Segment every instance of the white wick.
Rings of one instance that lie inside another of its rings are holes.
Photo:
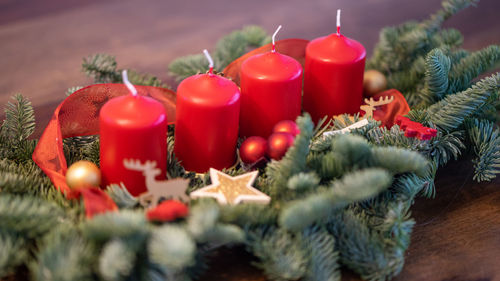
[[[212,70],[214,66],[214,63],[212,58],[208,52],[207,49],[204,49],[203,52],[209,63],[209,68]]]
[[[281,26],[280,24],[272,36],[272,40],[273,52],[275,51],[275,38],[277,34],[280,30],[282,28],[282,24]]]
[[[123,82],[129,90],[133,96],[137,96],[137,91],[133,84],[128,80],[127,70],[123,70],[122,73],[122,78]]]
[[[341,9],[337,9],[336,26],[337,24],[337,33],[341,33],[339,32],[340,28],[340,21]]]

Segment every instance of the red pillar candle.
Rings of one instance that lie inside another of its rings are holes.
[[[240,72],[241,100],[240,136],[259,136],[267,138],[272,132],[274,125],[280,121],[285,120],[295,120],[301,112],[302,68],[299,62],[288,56],[276,52],[274,40],[276,34],[282,26],[280,26],[273,35],[273,47],[271,52],[256,55],[249,58],[243,62]]]
[[[232,166],[235,161],[238,132],[238,123],[240,111],[240,92],[238,87],[234,82],[213,73],[213,62],[205,49],[205,54],[210,63],[209,73],[196,75],[187,78],[179,84],[177,92],[175,138],[174,151],[176,156],[187,171],[205,172],[211,168],[220,169]]]
[[[165,179],[167,159],[167,118],[164,107],[161,103],[151,98],[137,95],[135,88],[129,83],[124,72],[124,82],[133,94],[118,97],[111,99],[100,110],[100,167],[104,186],[123,183],[127,189],[132,195],[136,196],[146,191],[145,176],[142,172],[126,169],[123,163],[124,159],[140,160],[143,164],[146,161],[155,161],[157,171],[155,171],[158,180]]]
[[[348,38],[340,34],[340,10],[338,10],[337,17],[337,33],[315,39],[310,42],[306,48],[305,71],[303,106],[305,111],[309,112],[315,123],[326,115],[330,117],[344,113],[353,114],[359,112],[359,108],[362,103],[363,79],[365,64],[366,50],[358,41]]]

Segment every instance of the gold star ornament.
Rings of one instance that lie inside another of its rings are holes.
[[[210,176],[212,184],[190,193],[190,198],[203,198],[205,197],[214,198],[221,204],[226,204],[235,205],[244,202],[267,204],[270,202],[270,197],[253,187],[251,187],[258,175],[258,171],[256,171],[233,177],[223,173],[215,169],[211,168],[210,171]]]

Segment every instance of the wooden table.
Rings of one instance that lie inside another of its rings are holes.
[[[101,52],[115,55],[120,68],[131,68],[156,75],[174,87],[174,81],[167,74],[167,65],[176,57],[200,52],[204,48],[212,48],[218,38],[247,24],[261,25],[270,32],[282,23],[283,28],[278,37],[311,39],[335,31],[335,9],[342,8],[342,27],[343,33],[362,42],[370,55],[381,27],[398,24],[409,19],[423,19],[440,7],[440,0],[369,0],[365,1],[331,0],[305,1],[301,0],[275,1],[263,0],[241,1],[218,0],[176,1],[150,0],[146,1],[118,0],[101,1],[53,0],[0,0],[0,105],[4,105],[14,93],[19,92],[30,98],[35,108],[37,123],[36,135],[40,135],[56,106],[63,99],[66,88],[92,83],[80,70],[82,58],[90,54]],[[500,280],[500,181],[478,184],[473,181],[470,161],[453,162],[438,172],[436,199],[418,199],[412,210],[416,224],[404,269],[396,280]],[[464,47],[473,50],[500,43],[498,11],[500,4],[499,0],[484,0],[476,7],[462,12],[445,25],[461,30],[465,37]],[[239,249],[221,250],[212,268],[203,279],[210,280],[266,280],[260,272],[248,264],[252,258]],[[356,275],[346,272],[343,279],[358,279]]]

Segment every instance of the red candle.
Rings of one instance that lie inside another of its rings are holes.
[[[176,106],[176,118],[174,151],[176,156],[187,171],[206,172],[209,168],[222,169],[232,166],[235,161],[238,132],[238,123],[240,111],[240,92],[236,84],[229,80],[213,73],[213,62],[205,49],[205,54],[210,63],[209,73],[191,76],[182,81],[178,87]]]
[[[156,165],[154,172],[158,180],[165,179],[167,159],[167,118],[164,107],[161,103],[149,97],[139,96],[127,79],[124,70],[124,81],[133,94],[110,99],[101,109],[100,114],[100,167],[104,186],[123,183],[129,192],[136,197],[147,190],[144,171],[135,171],[126,168],[123,163],[125,159],[138,160],[142,163],[153,161]]]
[[[305,111],[309,112],[312,118],[315,122],[327,115],[330,117],[344,113],[353,114],[357,113],[362,102],[363,78],[365,63],[366,52],[364,47],[358,42],[340,34],[340,10],[338,10],[337,17],[337,33],[315,39],[310,42],[306,48],[305,71],[303,106]]]
[[[273,48],[271,52],[256,55],[249,58],[243,62],[240,72],[241,100],[240,136],[260,136],[266,138],[271,134],[275,124],[283,120],[295,120],[301,112],[302,68],[299,62],[288,56],[276,52],[274,40],[275,36],[281,27],[280,25],[273,36]]]

